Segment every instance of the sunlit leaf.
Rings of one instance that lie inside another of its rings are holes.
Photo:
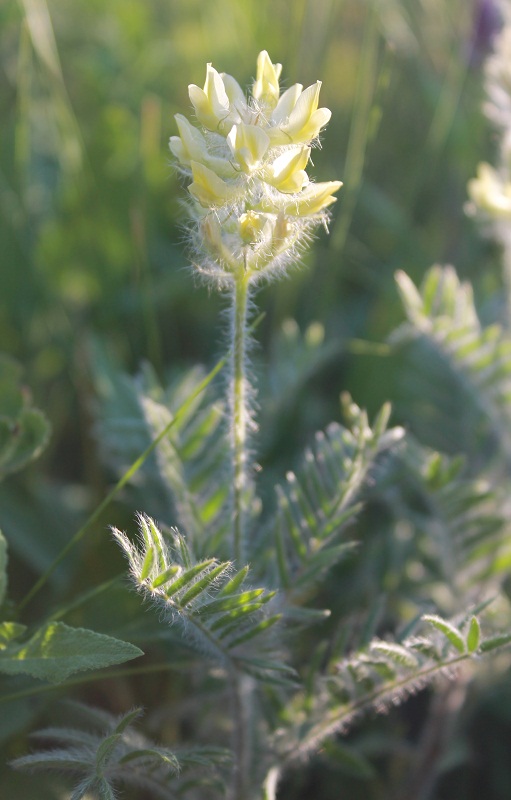
[[[423,615],[422,619],[441,632],[456,649],[460,653],[465,652],[465,642],[462,634],[453,624],[435,615]]]
[[[89,630],[71,627],[60,622],[52,622],[39,629],[27,642],[20,644],[11,644],[0,652],[0,671],[11,675],[26,674],[39,679],[57,683],[61,682],[74,673],[85,670],[98,669],[130,660],[144,654],[139,648],[126,642]]]

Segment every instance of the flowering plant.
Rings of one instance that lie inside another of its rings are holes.
[[[390,408],[386,403],[373,421],[348,398],[343,403],[347,424],[331,423],[305,452],[299,467],[276,486],[267,507],[256,503],[249,440],[253,407],[247,360],[249,293],[261,280],[284,273],[318,224],[326,224],[340,181],[312,184],[306,171],[312,148],[331,115],[319,105],[320,81],[305,89],[298,83],[280,94],[280,67],[263,51],[258,58],[256,79],[248,100],[235,80],[208,65],[204,88],[188,87],[199,127],[177,114],[178,133],[169,144],[187,184],[195,267],[232,300],[228,355],[200,382],[189,373],[177,388],[163,389],[150,369],[138,380],[99,380],[116,410],[111,419],[103,409],[104,448],[133,464],[17,608],[23,610],[68,551],[154,452],[157,471],[142,485],[144,506],[161,510],[161,487],[165,513],[172,498],[172,527],[159,525],[147,514],[138,514],[138,543],[116,528],[113,532],[129,563],[130,579],[139,593],[160,612],[154,639],[166,657],[156,670],[181,672],[186,703],[159,696],[158,718],[178,714],[201,746],[168,750],[133,729],[139,709],[118,716],[88,711],[92,730],[53,726],[39,732],[40,739],[60,744],[15,760],[16,767],[68,770],[78,776],[72,800],[93,796],[115,800],[117,785],[128,785],[160,798],[271,800],[294,796],[292,775],[310,755],[372,775],[363,746],[342,746],[338,737],[365,709],[387,709],[439,676],[454,678],[431,709],[426,746],[419,745],[398,794],[404,798],[429,797],[445,747],[444,732],[463,704],[468,664],[511,644],[511,634],[494,623],[495,636],[481,628],[479,614],[498,593],[509,554],[505,547],[507,499],[476,469],[467,474],[463,462],[420,445],[400,427],[388,428]],[[426,341],[440,352],[476,397],[492,437],[510,462],[509,385],[511,343],[506,331],[481,326],[469,287],[460,283],[453,269],[434,268],[419,291],[403,272],[398,279],[408,321],[398,340]],[[83,629],[72,629],[54,618],[26,642],[24,626],[8,618],[0,627],[0,671],[61,681],[73,672],[115,664],[142,654],[134,645]],[[227,361],[228,407],[198,397]],[[349,538],[365,502],[377,521],[372,550],[359,526],[357,549]],[[0,605],[7,609],[7,544],[0,534]],[[400,601],[383,622],[395,631],[381,639],[378,615],[386,594]],[[71,605],[75,607],[109,588],[110,580]],[[303,351],[308,358],[319,337],[305,334]],[[484,167],[479,179],[493,187],[497,178]],[[45,430],[39,425],[41,440],[24,457],[36,455]],[[151,438],[142,454],[132,443]],[[5,426],[10,435],[19,432],[8,418]],[[472,192],[485,195],[476,180]],[[5,445],[12,457],[12,435]],[[374,612],[366,614],[372,596]]]
[[[189,86],[189,96],[202,130],[194,126],[182,115],[175,115],[180,135],[170,137],[170,147],[184,175],[193,181],[187,186],[190,198],[191,235],[195,253],[194,263],[199,273],[232,292],[231,339],[231,378],[229,394],[233,480],[232,511],[233,521],[233,554],[238,561],[243,555],[250,478],[247,469],[246,443],[251,413],[246,364],[247,338],[247,313],[250,287],[260,280],[282,272],[295,260],[300,249],[308,242],[312,229],[328,220],[328,207],[335,202],[334,194],[342,185],[339,180],[312,184],[305,169],[309,160],[312,146],[331,117],[330,109],[319,107],[320,80],[303,91],[302,84],[295,84],[280,94],[279,80],[282,65],[272,63],[267,51],[258,55],[256,79],[248,99],[233,76],[218,72],[208,63],[204,89],[193,84]]]

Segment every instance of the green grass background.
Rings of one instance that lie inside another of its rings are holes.
[[[53,425],[51,444],[42,459],[18,478],[9,479],[0,495],[0,521],[12,543],[11,594],[18,600],[109,487],[109,478],[100,464],[94,437],[95,394],[91,382],[91,353],[98,342],[129,372],[147,358],[163,378],[197,362],[209,365],[221,354],[224,300],[197,283],[187,263],[182,229],[184,192],[171,163],[166,141],[175,133],[174,113],[191,113],[187,84],[203,84],[206,61],[250,85],[258,51],[267,48],[273,61],[283,62],[283,84],[323,82],[321,102],[332,110],[332,118],[313,157],[316,180],[344,180],[327,237],[322,231],[299,269],[284,281],[260,289],[258,302],[267,315],[258,330],[255,370],[263,387],[267,362],[279,364],[275,342],[292,317],[302,331],[320,321],[330,353],[288,401],[270,445],[261,447],[260,459],[271,477],[292,462],[315,430],[339,415],[339,393],[347,391],[373,414],[387,398],[395,404],[395,419],[420,430],[420,420],[405,408],[402,355],[383,346],[403,317],[392,276],[400,268],[417,280],[434,262],[455,264],[461,275],[473,281],[483,315],[494,319],[500,283],[499,254],[465,214],[466,184],[480,160],[493,158],[495,142],[480,109],[484,98],[481,64],[490,44],[477,25],[482,4],[460,0],[122,0],[3,0],[0,6],[0,349],[23,362],[27,385]],[[511,726],[510,691],[498,683],[488,688],[480,707],[478,727],[470,720],[440,797],[483,797],[504,800],[511,796],[511,772],[503,764],[503,737]],[[106,525],[129,517],[120,505],[103,516],[79,555],[56,574],[52,589],[65,597],[108,576],[117,557],[107,539]],[[35,710],[31,704],[16,709],[17,723],[0,722],[7,758],[25,751],[25,720],[31,725]],[[47,800],[38,784],[4,770],[0,775],[1,797]],[[374,778],[369,789],[356,776],[342,795],[334,773],[323,797],[385,798],[385,782]],[[288,796],[308,798],[316,780],[312,767]],[[472,772],[454,767],[479,745],[483,751]],[[132,689],[120,683],[114,703],[136,702]],[[104,702],[106,688],[84,693],[87,700]],[[101,608],[89,612],[88,624],[101,626]],[[143,702],[149,705],[158,693],[145,686]],[[481,728],[495,732],[481,742]],[[266,414],[264,394],[260,399],[262,421]],[[48,591],[41,602],[51,604],[54,598]],[[377,721],[371,731],[376,738],[382,723]]]

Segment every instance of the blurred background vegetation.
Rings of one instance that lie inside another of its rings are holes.
[[[484,97],[481,67],[499,20],[489,0],[120,0],[3,0],[0,5],[0,349],[23,363],[26,384],[52,423],[52,438],[44,457],[20,477],[8,479],[0,493],[0,523],[11,544],[11,595],[18,600],[111,486],[111,476],[101,464],[95,439],[94,355],[100,352],[131,373],[147,359],[163,381],[198,362],[210,367],[222,352],[223,300],[197,284],[189,268],[183,243],[183,190],[170,160],[166,141],[175,131],[174,113],[189,114],[188,83],[203,85],[206,61],[248,85],[254,76],[257,52],[267,48],[273,61],[283,62],[283,84],[323,82],[321,102],[334,112],[320,148],[313,155],[315,179],[344,181],[328,235],[322,233],[292,278],[261,289],[258,300],[266,315],[257,332],[256,378],[260,385],[261,443],[257,454],[269,482],[293,462],[314,431],[340,415],[339,394],[346,390],[372,414],[389,398],[394,405],[396,422],[403,422],[429,443],[451,452],[456,446],[424,426],[410,399],[403,373],[410,374],[402,352],[385,346],[386,338],[404,318],[394,283],[394,272],[401,268],[417,281],[432,263],[451,263],[474,284],[483,319],[498,316],[501,275],[497,250],[465,215],[466,185],[479,161],[493,157],[492,133],[480,110]],[[510,798],[511,772],[504,757],[511,730],[511,697],[504,679],[481,694],[467,713],[466,728],[438,798]],[[112,563],[123,568],[106,535],[107,523],[131,525],[132,509],[119,505],[105,513],[81,549],[55,576],[41,603],[49,604],[112,574]],[[325,790],[325,797],[384,798],[382,778],[360,775],[352,763],[353,779],[342,778],[347,791]],[[0,739],[19,734],[7,751],[8,758],[23,751],[25,727],[38,711],[37,703],[28,704],[0,723]],[[1,772],[2,797],[45,798],[31,778]],[[119,683],[116,689],[96,687],[86,698],[118,704],[140,702],[130,686]],[[306,380],[293,385],[289,355],[303,336],[301,359],[315,349]],[[311,797],[317,778],[311,770],[289,796]],[[413,739],[414,709],[420,698],[395,723]],[[88,624],[109,629],[102,608],[91,609]],[[455,768],[468,750],[479,754],[471,770]],[[368,735],[367,752],[383,727],[377,719]],[[158,689],[146,687],[142,702],[152,705]]]

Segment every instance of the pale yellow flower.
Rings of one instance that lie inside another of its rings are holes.
[[[182,115],[176,114],[175,116],[180,136],[174,136],[170,137],[169,144],[170,150],[182,165],[189,166],[192,160],[201,161],[207,159],[208,153],[206,143],[203,134]]]
[[[212,156],[207,147],[206,139],[199,129],[195,127],[182,115],[176,114],[175,118],[179,129],[180,136],[171,136],[169,142],[169,148],[183,167],[190,167],[191,160],[202,163],[222,178],[231,178],[236,175],[236,170],[229,160],[223,158]]]
[[[225,128],[229,129],[233,122],[239,121],[240,117],[236,110],[232,111],[228,95],[222,78],[212,65],[208,64],[204,90],[193,84],[189,85],[189,96],[196,113],[197,118],[208,130],[223,132]]]
[[[296,217],[308,217],[319,213],[335,202],[336,198],[332,196],[343,184],[339,181],[330,181],[321,183],[311,184],[299,193],[288,198],[263,198],[260,204],[261,210],[267,212],[278,209],[283,214]]]
[[[321,81],[318,81],[300,93],[286,121],[275,127],[270,128],[268,132],[273,144],[308,143],[317,137],[322,127],[326,125],[331,117],[331,111],[327,108],[318,108]],[[291,94],[288,102],[294,97]],[[280,109],[279,114],[284,110]]]
[[[477,170],[477,177],[468,181],[468,194],[477,207],[493,216],[501,218],[511,218],[511,182],[505,182],[501,175],[488,163],[480,163]]]
[[[278,101],[280,92],[279,83],[279,79],[283,65],[272,63],[267,51],[263,51],[259,53],[257,61],[257,67],[256,80],[253,86],[252,93],[255,99],[271,109],[275,108]]]
[[[220,76],[223,82],[224,86],[231,108],[231,115],[233,111],[237,113],[241,119],[244,119],[248,111],[246,96],[239,84],[232,76],[226,73],[221,73]]]
[[[301,191],[309,181],[305,168],[310,156],[311,148],[302,146],[291,147],[275,159],[264,178],[269,183],[283,193],[295,193]]]
[[[303,90],[303,85],[298,83],[288,88],[281,96],[272,114],[271,119],[273,123],[278,124],[283,123],[287,120],[295,106]]]
[[[254,125],[241,123],[233,126],[227,137],[227,142],[237,162],[245,172],[250,173],[255,169],[259,167],[268,148],[270,141],[269,137],[261,127]]]
[[[193,181],[188,188],[189,193],[205,208],[217,207],[233,201],[237,194],[237,189],[223,180],[214,172],[202,164],[192,161],[191,165]]]

